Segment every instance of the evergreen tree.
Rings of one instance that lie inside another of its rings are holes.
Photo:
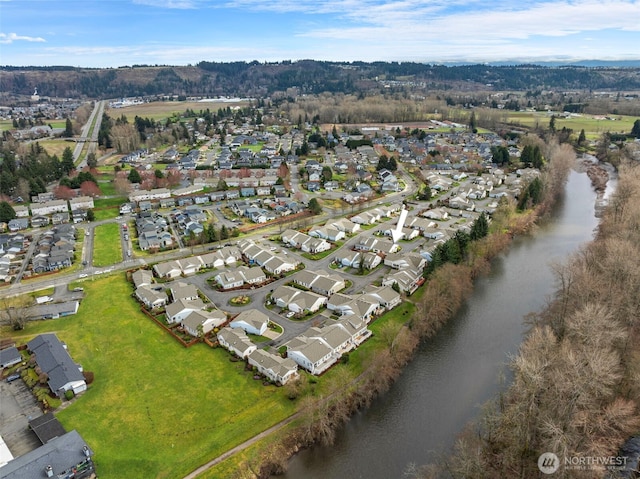
[[[484,212],[483,212],[474,223],[471,229],[470,236],[472,240],[477,240],[487,236],[489,229],[487,218]]]
[[[90,222],[95,220],[95,214],[93,209],[89,209],[87,212],[87,221],[89,221]]]
[[[221,240],[225,240],[229,238],[229,233],[228,228],[224,225],[222,225],[222,226],[219,233],[219,239]]]
[[[638,120],[635,120],[631,131],[631,136],[640,139],[640,119],[636,119]]]
[[[141,183],[141,177],[138,171],[134,168],[129,172],[128,179],[131,183]]]
[[[88,153],[86,161],[89,168],[95,168],[97,165],[97,160],[96,156],[94,152]]]
[[[586,136],[585,131],[586,130],[582,129],[578,138],[577,144],[579,145],[577,146],[582,146],[586,141]],[[639,124],[639,135],[640,133],[640,121],[636,120],[638,121],[635,122]]]
[[[70,147],[66,147],[63,152],[62,157],[62,162],[61,166],[64,173],[68,174],[75,169],[74,159],[73,156],[73,152]]]
[[[68,138],[74,137],[73,136],[73,129],[71,119],[67,117],[66,119],[65,126],[65,130],[63,135]]]
[[[312,198],[309,202],[308,207],[311,212],[316,215],[321,213],[322,212],[322,208],[317,199],[316,198]]]
[[[473,133],[477,133],[477,128],[475,112],[473,110],[472,112],[469,119],[469,128]]]
[[[537,145],[533,148],[532,157],[532,166],[535,168],[540,169],[544,166],[544,161],[540,147]]]
[[[2,201],[0,204],[0,222],[6,223],[15,218],[16,218],[16,213],[12,206],[6,201]]]

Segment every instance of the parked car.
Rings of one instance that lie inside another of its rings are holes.
[[[80,274],[79,273],[79,278],[84,278],[88,277],[88,274],[84,273]]]
[[[7,377],[6,380],[7,383],[10,383],[18,379],[20,379],[20,374],[16,373],[14,373]]]

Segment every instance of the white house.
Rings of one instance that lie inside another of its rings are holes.
[[[192,312],[202,310],[205,306],[202,300],[198,298],[195,300],[180,299],[167,305],[165,309],[167,322],[170,324],[179,323]]]
[[[264,375],[274,382],[280,385],[286,384],[290,380],[299,377],[297,363],[290,358],[283,358],[279,356],[260,349],[257,349],[248,355],[248,363],[257,368],[258,372]]]
[[[220,345],[241,358],[246,358],[257,349],[256,345],[252,343],[243,329],[238,328],[224,327],[217,334],[217,338]]]
[[[265,314],[255,309],[249,309],[238,314],[230,324],[230,328],[241,328],[248,334],[261,335],[265,332],[268,326],[269,319]]]
[[[192,336],[197,337],[202,334],[206,334],[225,323],[227,319],[226,315],[222,312],[218,310],[209,311],[203,310],[190,312],[186,317],[182,319],[181,324],[185,330]]]
[[[136,297],[149,309],[153,309],[160,308],[166,305],[168,301],[167,294],[162,290],[156,290],[147,285],[136,288],[135,293]]]

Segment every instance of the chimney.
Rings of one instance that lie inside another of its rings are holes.
[[[51,465],[47,465],[45,468],[45,472],[47,477],[53,477],[53,470]]]

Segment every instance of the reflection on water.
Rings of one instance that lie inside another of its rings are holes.
[[[473,295],[459,314],[442,329],[437,336],[422,345],[415,357],[389,392],[375,401],[369,409],[354,416],[338,437],[333,447],[317,447],[301,452],[290,461],[289,470],[283,477],[287,479],[367,478],[400,478],[410,463],[425,464],[451,447],[457,435],[469,421],[478,415],[480,406],[494,395],[499,387],[498,376],[504,369],[509,356],[516,353],[524,332],[523,317],[527,314],[541,309],[555,288],[549,262],[564,259],[581,245],[591,239],[597,223],[594,213],[595,195],[585,174],[571,173],[567,186],[565,200],[558,203],[551,219],[530,236],[516,239],[506,255],[495,260],[490,274],[476,282]]]

